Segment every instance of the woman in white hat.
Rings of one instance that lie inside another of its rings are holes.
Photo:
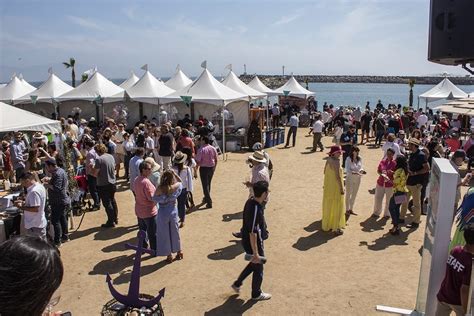
[[[175,155],[173,161],[173,166],[172,168],[182,181],[182,189],[181,194],[177,197],[178,210],[178,214],[180,221],[180,229],[184,226],[186,210],[187,191],[193,191],[193,177],[191,168],[186,165],[187,155],[178,150]]]
[[[255,151],[252,155],[248,156],[248,162],[252,169],[251,173],[251,177],[250,181],[246,181],[244,184],[249,188],[250,192],[250,196],[253,196],[253,190],[252,188],[254,183],[261,181],[265,181],[270,184],[270,173],[268,168],[266,165],[267,161],[263,152],[261,151]]]

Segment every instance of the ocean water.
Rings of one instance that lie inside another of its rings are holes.
[[[372,109],[380,99],[384,105],[393,104],[397,104],[408,105],[409,101],[409,88],[408,84],[391,84],[357,83],[309,83],[309,90],[316,92],[316,99],[318,102],[318,106],[322,106],[324,102],[335,105],[354,105],[364,106],[368,100]],[[414,99],[414,107],[416,108],[418,104],[418,96],[436,85],[415,85],[413,89]],[[459,88],[467,93],[474,92],[474,85],[460,85]],[[428,107],[432,107],[446,101],[447,100],[429,103]],[[425,107],[425,101],[420,99],[420,107]]]

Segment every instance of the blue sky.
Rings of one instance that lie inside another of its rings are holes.
[[[466,75],[460,67],[445,67],[427,62],[429,0],[364,0],[276,1],[242,0],[162,1],[84,0],[80,1],[58,0],[0,0],[0,81],[7,81],[13,72],[22,72],[28,81],[45,80],[48,67],[52,65],[55,72],[65,79],[71,75],[60,63],[71,57],[76,57],[78,77],[84,71],[95,66],[108,78],[126,78],[132,69],[140,76],[140,66],[146,63],[157,77],[171,76],[178,63],[189,76],[199,75],[201,60],[207,60],[209,69],[216,75],[225,74],[224,67],[231,62],[237,74],[243,73],[243,64],[247,65],[247,73],[281,74],[282,65],[286,65],[286,73],[303,74],[419,75],[438,74],[444,72]]]

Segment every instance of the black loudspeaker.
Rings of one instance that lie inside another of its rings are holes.
[[[430,13],[429,35],[428,54],[428,60],[432,62],[448,65],[456,65],[474,63],[474,0],[431,0]]]

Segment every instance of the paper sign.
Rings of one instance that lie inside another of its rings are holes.
[[[286,90],[283,91],[284,95],[284,96],[288,96],[290,93],[290,91]]]
[[[192,96],[180,96],[180,97],[184,103],[188,106],[190,105],[192,98]]]

